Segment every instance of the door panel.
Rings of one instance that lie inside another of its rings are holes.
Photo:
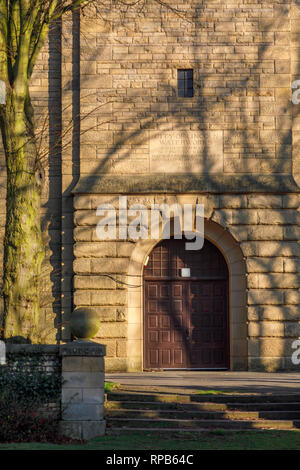
[[[145,368],[174,368],[178,367],[187,368],[228,368],[228,323],[227,294],[226,281],[174,281],[169,281],[168,290],[170,294],[168,301],[161,295],[167,291],[167,287],[165,281],[157,281],[154,288],[154,281],[145,281],[145,323],[147,327],[145,333]],[[153,293],[157,295],[153,299]]]
[[[149,261],[144,273],[144,365],[145,369],[192,368],[209,368],[213,369],[229,367],[228,312],[228,271],[224,258],[217,248],[206,240],[203,249],[196,252],[187,252],[184,248],[184,240],[166,240],[157,245],[149,257]],[[180,278],[180,270],[184,267],[191,267],[191,278]]]
[[[186,303],[186,287],[184,283],[174,282],[151,282],[145,281],[145,323],[147,326],[145,333],[145,368],[162,368],[187,367],[187,356],[185,353],[186,346],[184,340],[185,329],[184,325],[187,318]],[[151,316],[151,322],[146,320]],[[168,293],[167,300],[165,294]],[[154,313],[154,304],[155,306],[155,316]]]
[[[190,290],[191,320],[191,335],[192,339],[191,352],[192,350],[190,368],[228,368],[228,313],[227,290],[227,281],[189,281]]]

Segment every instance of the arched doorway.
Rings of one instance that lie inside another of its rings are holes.
[[[228,369],[230,356],[229,349],[229,320],[228,283],[229,275],[227,265],[222,254],[214,244],[206,239],[202,250],[194,251],[185,249],[186,240],[162,240],[150,253],[148,262],[144,269],[144,369]]]

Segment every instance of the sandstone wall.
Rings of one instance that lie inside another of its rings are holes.
[[[175,1],[171,4],[182,12],[178,14],[153,2],[148,2],[144,12],[139,15],[132,8],[122,19],[117,12],[102,14],[108,21],[95,20],[93,7],[81,18],[81,116],[91,113],[81,123],[85,132],[81,140],[81,175],[111,173],[116,174],[179,173],[210,173],[223,172],[227,174],[292,174],[292,118],[298,124],[299,109],[291,104],[291,83],[297,75],[299,66],[297,34],[299,10],[292,2],[228,1],[206,1],[192,0],[188,2]],[[177,97],[177,69],[194,69],[195,90],[193,99]],[[201,149],[200,156],[195,149]]]
[[[234,369],[245,369],[247,360],[251,369],[277,370],[291,368],[292,342],[300,336],[299,295],[300,278],[298,268],[300,260],[299,231],[298,195],[279,195],[257,194],[198,196],[166,196],[150,195],[128,196],[128,209],[136,200],[150,208],[152,203],[170,203],[188,201],[195,205],[197,201],[205,204],[205,217],[220,228],[211,238],[222,250],[229,264],[229,271],[235,270],[235,263],[240,261],[234,254],[235,246],[226,241],[226,236],[232,235],[243,256],[246,268],[245,272],[237,270],[230,287],[231,352]],[[132,363],[130,356],[137,357],[142,355],[143,324],[142,303],[142,270],[134,277],[126,275],[136,260],[133,254],[137,241],[99,240],[95,227],[102,218],[96,215],[98,205],[108,202],[118,208],[118,196],[76,195],[74,202],[75,209],[74,284],[75,289],[74,302],[76,306],[91,305],[97,310],[102,321],[98,340],[107,344],[106,364],[109,369],[124,370]],[[130,348],[125,348],[128,338],[136,340],[129,342]],[[220,245],[222,237],[226,242]]]
[[[95,227],[99,220],[96,214],[96,207],[104,201],[116,201],[117,197],[106,193],[121,192],[128,194],[128,201],[161,201],[163,192],[166,201],[171,201],[169,193],[191,193],[201,196],[206,208],[206,217],[228,231],[236,240],[244,258],[246,270],[231,288],[231,335],[233,367],[274,370],[291,367],[292,341],[299,336],[299,243],[299,198],[297,185],[298,165],[297,147],[299,119],[299,108],[291,103],[291,86],[299,71],[299,6],[293,1],[217,1],[211,2],[192,0],[188,2],[172,2],[172,6],[181,10],[180,14],[148,1],[147,10],[139,15],[130,10],[122,17],[114,12],[104,12],[101,19],[91,21],[93,8],[81,18],[81,113],[89,116],[82,121],[80,168],[81,177],[74,201],[75,213],[75,284],[74,305],[94,305],[103,321],[99,340],[108,344],[107,365],[112,369],[141,368],[142,345],[141,300],[134,304],[128,277],[135,245],[128,240],[103,242],[97,238]],[[177,93],[177,69],[194,69],[194,98],[178,98]],[[193,175],[202,175],[201,182],[194,183]],[[183,179],[173,179],[171,174],[182,175]],[[156,180],[159,187],[157,194],[153,188]],[[105,181],[104,175],[116,176]]]
[[[62,29],[52,33],[40,56],[32,81],[32,94],[37,115],[42,117],[49,113],[50,137],[45,139],[45,147],[51,146],[45,158],[46,184],[44,189],[42,215],[49,248],[46,258],[42,324],[46,341],[55,343],[59,321],[68,322],[73,306],[91,305],[97,309],[102,320],[101,334],[98,339],[107,345],[107,367],[115,369],[141,368],[142,325],[134,318],[141,318],[141,305],[130,304],[130,322],[128,318],[128,296],[141,279],[129,278],[130,259],[137,245],[129,240],[99,241],[95,231],[98,220],[96,209],[100,203],[111,200],[113,192],[128,194],[129,203],[143,200],[149,206],[153,201],[170,200],[170,195],[193,193],[205,203],[207,219],[215,222],[232,234],[245,258],[246,270],[243,305],[232,305],[231,315],[235,315],[231,333],[236,367],[245,368],[249,357],[249,367],[273,369],[290,367],[291,343],[299,336],[299,237],[298,192],[299,168],[298,145],[300,128],[299,107],[291,103],[291,83],[299,78],[300,66],[299,34],[300,8],[295,1],[202,0],[178,1],[171,3],[180,13],[150,1],[139,15],[134,7],[122,12],[102,9],[99,16],[91,6],[80,18],[70,15],[63,22]],[[179,68],[194,68],[194,97],[189,99],[177,97],[177,72]],[[1,153],[0,236],[4,234],[5,198],[5,164]],[[71,337],[67,322],[62,328],[62,338],[67,340]],[[58,147],[56,137],[62,130],[62,142]]]

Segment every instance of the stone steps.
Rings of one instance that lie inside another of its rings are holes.
[[[193,432],[214,429],[236,430],[241,429],[267,429],[288,430],[300,428],[300,396],[296,394],[278,395],[240,395],[236,394],[220,395],[181,395],[165,393],[142,393],[137,390],[137,392],[111,392],[107,397],[105,407],[105,415],[108,433],[121,432],[128,430],[136,430],[159,431],[164,430],[189,431]]]
[[[189,411],[191,409],[195,411],[232,411],[236,410],[241,411],[268,411],[272,412],[291,411],[300,412],[300,402],[282,403],[222,403],[206,402],[200,403],[194,402],[190,403],[168,402],[154,402],[132,401],[112,401],[110,400],[106,402],[106,408],[110,410],[178,410],[185,410]]]
[[[173,433],[177,436],[183,433],[190,433],[193,437],[195,433],[212,432],[216,431],[218,433],[219,431],[226,432],[234,433],[245,432],[261,432],[265,430],[276,431],[290,431],[295,429],[289,429],[259,428],[240,428],[242,427],[234,428],[220,428],[222,427],[214,428],[215,427],[207,428],[172,428],[171,427],[165,428],[141,428],[130,427],[130,432],[135,432],[156,433]],[[113,435],[118,436],[123,431],[125,431],[124,428],[113,427],[108,429],[107,432],[108,435]],[[127,433],[129,428],[126,428]]]
[[[216,419],[242,420],[249,419],[255,420],[259,419],[274,420],[300,420],[300,411],[295,412],[293,411],[219,411],[205,411],[185,410],[181,411],[177,410],[138,410],[118,409],[116,410],[110,409],[108,415],[110,419],[136,419],[134,418],[143,419],[167,419],[188,420],[201,420],[205,419],[209,420]]]
[[[153,420],[132,418],[128,419],[116,418],[106,418],[107,428],[113,427],[113,429],[117,429],[125,431],[134,428],[144,428],[148,430],[159,430],[162,428],[170,428],[179,430],[186,429],[190,429],[191,431],[195,428],[200,429],[267,429],[288,430],[295,429],[300,427],[300,420],[297,427],[294,422],[289,420],[240,420],[212,419],[194,420],[172,419],[157,419]]]
[[[138,390],[137,391],[111,392],[109,394],[109,401],[132,401],[151,402],[194,403],[212,402],[215,403],[290,403],[300,403],[300,394],[262,394],[216,394],[218,395],[210,394],[192,394],[190,395],[154,392],[145,393]]]

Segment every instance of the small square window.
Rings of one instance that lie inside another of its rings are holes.
[[[178,96],[181,97],[192,97],[194,96],[193,75],[193,69],[179,69],[178,72]]]

